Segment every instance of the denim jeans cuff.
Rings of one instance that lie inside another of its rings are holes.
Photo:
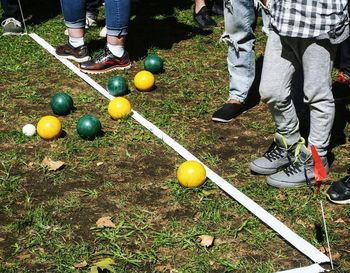
[[[107,35],[112,36],[120,37],[122,36],[126,36],[128,33],[128,28],[126,27],[121,28],[117,29],[112,29],[107,26]]]
[[[85,24],[86,24],[85,18],[82,19],[78,21],[74,22],[72,22],[64,21],[64,22],[66,26],[66,27],[75,29],[84,28],[85,28]]]

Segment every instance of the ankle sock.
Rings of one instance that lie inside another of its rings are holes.
[[[79,47],[83,45],[84,45],[84,37],[77,38],[75,37],[69,37],[69,44],[73,46],[75,48]]]
[[[115,45],[107,44],[108,49],[110,50],[113,55],[120,58],[121,57],[122,57],[125,51],[124,46],[120,45]]]

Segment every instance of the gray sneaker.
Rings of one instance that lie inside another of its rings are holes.
[[[279,172],[272,175],[268,176],[267,181],[268,184],[274,187],[281,188],[289,188],[305,186],[309,183],[314,184],[315,183],[314,170],[314,163],[311,152],[305,145],[301,145],[296,148],[295,154],[295,161],[290,165],[283,170]],[[328,162],[326,157],[320,157],[326,169],[327,173],[329,172]]]
[[[277,172],[281,169],[291,164],[294,160],[294,155],[297,145],[306,143],[304,142],[306,141],[302,138],[296,143],[294,145],[288,146],[285,137],[280,134],[276,133],[274,138],[275,146],[272,150],[267,152],[261,157],[251,162],[250,166],[250,170],[258,174],[268,175],[273,174]]]
[[[2,21],[1,25],[3,28],[4,32],[3,34],[4,36],[9,35],[19,35],[23,33],[23,28],[21,22],[17,20],[14,18],[8,18],[3,21]]]
[[[97,20],[98,14],[94,12],[88,11],[86,14],[86,23],[85,28],[94,27],[98,26],[97,25]]]

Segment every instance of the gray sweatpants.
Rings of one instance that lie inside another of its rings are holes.
[[[326,155],[335,113],[334,101],[331,89],[332,80],[331,73],[336,50],[336,46],[331,44],[328,40],[322,40],[285,37],[279,36],[275,31],[270,31],[266,47],[260,86],[260,90],[261,99],[268,104],[276,125],[278,132],[286,137],[287,142],[290,146],[300,139],[299,126],[299,122],[295,108],[291,98],[291,82],[294,72],[299,69],[303,70],[304,82],[303,86],[304,92],[304,102],[309,105],[310,113],[310,132],[308,140],[309,147],[312,144],[316,147],[320,156]]]

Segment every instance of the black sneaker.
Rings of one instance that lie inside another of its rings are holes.
[[[221,0],[217,1],[214,1],[214,2],[211,9],[212,14],[222,16],[224,15],[223,6],[223,1]]]
[[[114,56],[108,48],[106,45],[104,52],[103,52],[95,57],[91,60],[80,64],[80,70],[86,73],[93,74],[105,73],[114,70],[123,70],[128,69],[132,66],[131,65],[130,59],[128,54],[125,50],[123,56],[119,57]]]
[[[231,121],[238,116],[248,110],[248,108],[246,105],[242,104],[225,103],[223,106],[212,115],[212,119],[213,121],[222,122],[226,123]]]
[[[345,177],[339,181],[333,183],[327,191],[327,196],[330,201],[337,204],[350,204],[350,176]]]
[[[216,26],[216,22],[211,18],[210,13],[207,7],[205,6],[203,6],[198,13],[193,12],[193,17],[194,21],[198,24],[200,28],[205,29],[209,29],[215,26]]]
[[[68,59],[73,60],[80,63],[83,62],[85,62],[91,59],[88,52],[88,48],[85,44],[81,46],[76,48],[69,44],[69,41],[67,44],[59,46],[56,49],[56,54],[61,57],[64,58]]]

